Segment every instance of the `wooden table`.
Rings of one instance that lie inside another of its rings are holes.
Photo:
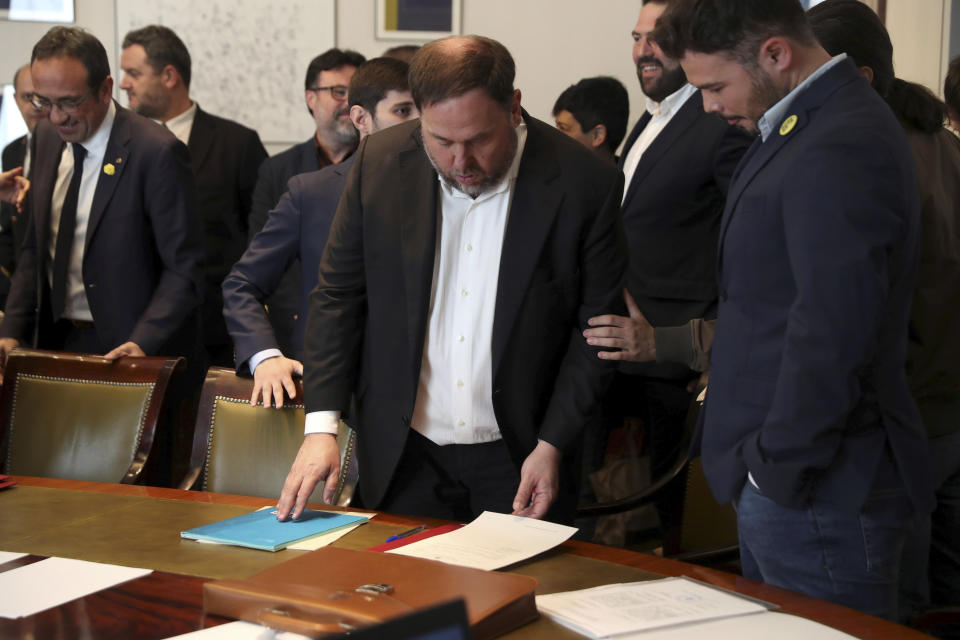
[[[17,486],[0,492],[0,550],[29,553],[29,557],[0,566],[1,572],[51,555],[153,569],[155,573],[21,620],[0,619],[0,638],[89,638],[93,640],[120,638],[160,639],[223,623],[225,619],[202,615],[202,585],[207,579],[242,578],[306,552],[289,550],[272,553],[234,547],[207,545],[179,539],[179,531],[240,514],[273,503],[269,499],[149,487],[16,476]],[[513,572],[536,577],[540,594],[657,577],[683,575],[778,604],[784,612],[798,614],[862,638],[900,640],[928,637],[909,629],[865,614],[719,571],[639,553],[572,540],[553,551],[511,568]],[[392,534],[418,524],[440,523],[380,513],[374,520],[343,537],[336,545],[361,550],[381,543]],[[512,638],[581,638],[572,632],[544,618],[504,637]]]

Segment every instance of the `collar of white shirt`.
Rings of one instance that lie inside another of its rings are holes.
[[[659,102],[655,102],[648,97],[646,101],[646,110],[654,117],[672,116],[697,90],[693,85],[686,83],[685,85]]]
[[[97,159],[95,164],[99,164],[103,157],[109,140],[116,114],[116,104],[111,100],[106,115],[95,133],[87,139],[80,143],[86,151],[86,158],[91,159]]]
[[[184,145],[188,144],[194,120],[198,107],[197,103],[193,102],[187,110],[165,122],[158,120],[155,121],[166,126]]]

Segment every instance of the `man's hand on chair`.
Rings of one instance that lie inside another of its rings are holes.
[[[300,516],[306,506],[308,500],[318,482],[324,482],[323,501],[329,505],[333,498],[340,470],[340,455],[335,434],[315,433],[306,435],[284,484],[277,506],[277,520],[284,521],[291,517],[295,520]]]
[[[5,372],[7,359],[10,352],[15,348],[19,346],[19,341],[13,338],[0,338],[0,384],[2,384],[3,378],[3,373]]]

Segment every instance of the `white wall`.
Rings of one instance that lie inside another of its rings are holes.
[[[642,0],[463,0],[462,33],[477,33],[500,40],[509,48],[517,61],[517,85],[523,93],[523,104],[533,116],[550,121],[554,98],[567,86],[583,77],[604,74],[616,77],[627,87],[631,102],[631,124],[638,118],[644,104],[630,56],[632,42],[629,34],[636,20]],[[887,0],[887,23],[895,48],[895,63],[898,76],[921,83],[940,93],[950,49],[950,22],[960,22],[960,15],[950,9],[957,0]],[[377,40],[374,36],[374,0],[336,0],[336,42],[339,47],[353,48],[372,58],[400,41]],[[0,81],[8,82],[16,68],[28,58],[33,45],[51,25],[44,23],[23,23],[0,21]],[[75,0],[78,25],[86,28],[104,42],[116,73],[115,3],[108,0]],[[273,153],[287,146],[281,141],[267,149]],[[270,11],[270,3],[264,3],[264,11]],[[310,117],[304,112],[305,123]]]

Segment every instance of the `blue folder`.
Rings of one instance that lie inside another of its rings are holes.
[[[284,548],[291,544],[315,535],[332,531],[366,520],[364,516],[356,516],[335,512],[312,510],[305,510],[296,521],[290,520],[281,522],[276,519],[276,509],[263,509],[225,520],[194,528],[181,532],[180,537],[197,540],[204,540],[270,551],[276,551]]]

